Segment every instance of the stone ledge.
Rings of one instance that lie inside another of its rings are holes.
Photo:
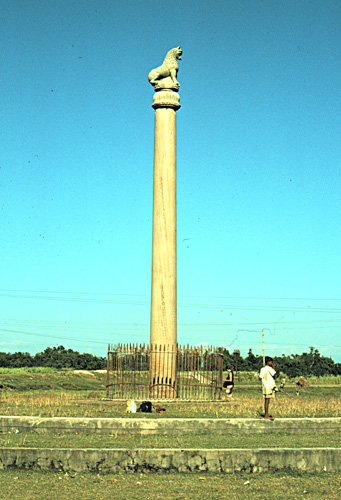
[[[157,417],[150,415],[149,419],[131,416],[126,418],[81,418],[57,417],[45,418],[29,416],[0,416],[0,432],[14,432],[18,430],[22,432],[53,433],[62,433],[75,432],[82,433],[115,434],[119,435],[126,434],[214,434],[268,433],[275,432],[297,433],[316,432],[332,432],[341,430],[341,418],[308,418],[286,419],[279,418],[272,422],[261,419],[182,419],[178,418],[174,419],[165,418],[161,415]]]
[[[129,449],[75,449],[1,448],[0,453],[0,469],[14,468],[48,470],[59,470],[67,472],[80,472],[91,471],[105,473],[161,471],[230,473],[245,471],[251,473],[283,470],[302,471],[311,473],[328,472],[339,472],[341,468],[341,449],[333,448],[309,448],[294,449],[290,448],[272,449]]]

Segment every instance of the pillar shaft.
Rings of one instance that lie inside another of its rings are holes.
[[[166,344],[176,344],[177,338],[177,328],[176,321],[177,317],[176,290],[176,111],[170,108],[160,108],[155,111],[155,138],[154,161],[154,185],[153,208],[153,242],[152,275],[151,320],[151,343]]]
[[[177,321],[177,281],[176,258],[176,109],[180,108],[178,95],[170,91],[162,91],[156,93],[154,97],[155,119],[154,168],[153,221],[152,287],[151,300],[151,326],[150,339],[152,351],[150,374],[151,397],[175,397],[176,371]]]

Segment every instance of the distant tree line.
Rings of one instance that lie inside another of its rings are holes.
[[[102,369],[106,368],[107,362],[105,357],[100,357],[87,353],[80,353],[71,349],[67,349],[63,346],[53,347],[54,348],[47,347],[44,352],[38,353],[32,356],[28,353],[23,352],[9,353],[0,352],[0,367],[16,368],[19,367],[50,367],[58,369],[65,368],[92,370]]]
[[[16,368],[19,367],[50,367],[58,369],[64,368],[93,370],[106,369],[107,363],[106,357],[101,357],[86,353],[80,353],[71,349],[67,349],[63,346],[56,347],[48,347],[43,351],[32,356],[28,353],[23,352],[9,353],[0,352],[0,367]],[[311,375],[315,376],[332,375],[341,375],[341,363],[336,363],[329,357],[322,356],[316,348],[310,346],[310,352],[299,354],[276,356],[273,357],[277,366],[275,371],[281,372],[291,378]],[[245,371],[250,372],[259,371],[263,364],[263,358],[259,355],[254,355],[250,348],[248,354],[244,359],[241,355],[239,349],[231,353],[226,349],[221,347],[217,350],[223,356],[224,362],[224,370],[229,366],[235,371]]]
[[[341,363],[336,363],[329,357],[322,356],[316,348],[310,346],[310,351],[307,353],[276,356],[273,356],[276,366],[277,373],[281,372],[291,378],[308,376],[341,375]],[[219,348],[218,351],[223,355],[224,361],[224,370],[229,366],[235,371],[259,371],[263,365],[263,357],[259,355],[254,355],[250,348],[248,354],[244,359],[240,354],[240,350],[235,350],[232,354],[226,348]]]

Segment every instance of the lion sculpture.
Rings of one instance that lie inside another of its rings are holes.
[[[160,81],[168,77],[170,77],[173,83],[172,88],[179,89],[180,85],[177,79],[177,73],[179,68],[177,60],[181,60],[181,56],[183,52],[180,46],[170,50],[167,54],[162,65],[155,69],[151,70],[148,76],[149,83],[154,86],[155,90],[161,88]]]

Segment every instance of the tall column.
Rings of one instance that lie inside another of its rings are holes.
[[[168,54],[163,65],[150,73],[149,79],[155,88],[153,107],[155,111],[154,175],[153,214],[152,286],[151,299],[151,324],[150,337],[151,351],[149,376],[150,390],[150,397],[159,398],[176,398],[176,365],[177,343],[177,279],[176,256],[176,111],[180,108],[178,91],[179,85],[174,74],[165,75],[162,71],[166,63]],[[181,59],[182,50],[178,47],[172,50],[176,64],[176,59]],[[155,73],[160,69],[158,79]]]

